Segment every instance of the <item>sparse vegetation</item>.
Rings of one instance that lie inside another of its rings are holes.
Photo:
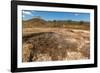
[[[89,30],[90,28],[89,22],[79,21],[65,20],[61,20],[63,21],[59,20],[47,21],[46,21],[42,19],[36,18],[33,19],[25,21],[23,21],[23,28],[29,28],[42,27],[49,28],[47,27],[56,28],[65,28],[74,29],[78,29]]]
[[[84,22],[82,21],[78,22],[70,20],[66,21],[65,20],[61,21],[61,20],[46,21],[42,19],[36,18],[33,19],[21,22],[23,23],[23,37],[22,35],[23,43],[23,48],[22,52],[23,56],[22,54],[23,59],[22,57],[23,62],[27,62],[42,61],[49,61],[66,60],[89,59],[90,57],[90,33],[89,31],[90,27],[89,22]]]

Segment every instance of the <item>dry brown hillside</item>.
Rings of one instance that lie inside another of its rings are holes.
[[[41,27],[46,26],[46,21],[42,19],[36,18],[32,19],[26,21],[23,21],[23,28],[27,28],[38,27],[36,26]]]

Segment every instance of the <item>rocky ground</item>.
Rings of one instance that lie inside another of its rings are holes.
[[[23,31],[23,41],[22,58],[23,62],[45,61],[49,61],[66,60],[72,60],[89,59],[90,57],[90,34],[89,30],[70,29],[60,28],[24,28]]]

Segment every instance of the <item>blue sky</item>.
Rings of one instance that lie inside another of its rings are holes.
[[[23,10],[22,12],[22,16],[23,20],[27,20],[31,19],[35,17],[40,17],[45,20],[67,20],[80,21],[90,21],[90,14],[88,13],[84,13],[70,12],[57,12],[45,11],[41,11],[27,10]]]

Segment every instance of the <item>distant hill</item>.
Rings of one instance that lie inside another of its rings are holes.
[[[44,20],[40,18],[35,18],[21,22],[23,23],[23,27],[27,27],[25,28],[30,27],[31,28],[36,26],[40,27],[45,26],[47,22]]]

